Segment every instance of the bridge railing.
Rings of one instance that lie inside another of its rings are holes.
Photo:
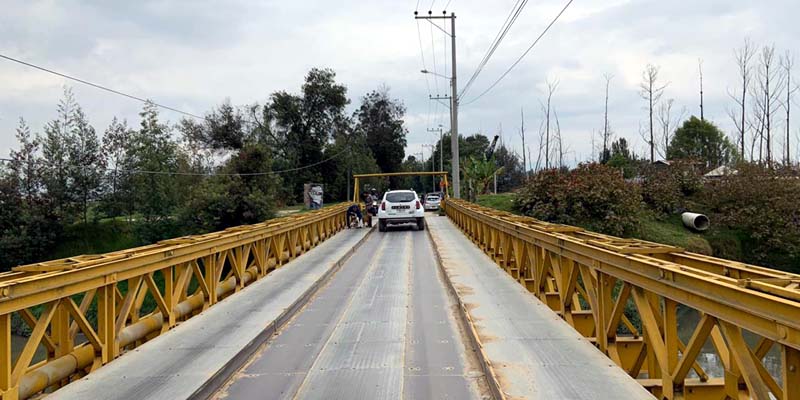
[[[152,245],[99,255],[86,255],[17,267],[0,275],[0,399],[23,399],[46,390],[52,390],[81,377],[118,357],[122,353],[146,342],[248,285],[328,238],[345,227],[345,204],[271,220],[259,224],[236,227],[214,233],[170,239]],[[27,338],[12,335],[13,323],[28,325],[31,333]]]
[[[459,200],[448,199],[445,208],[447,214],[464,233],[510,275],[592,342],[610,358],[659,398],[711,398],[800,399],[800,276],[793,274],[687,252],[680,248],[649,242],[602,235],[571,226],[552,224],[479,206]],[[700,353],[711,354],[721,366],[712,374],[708,358],[698,359]],[[690,328],[679,335],[679,316],[693,321],[680,326]]]

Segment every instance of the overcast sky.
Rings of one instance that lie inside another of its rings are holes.
[[[338,80],[348,87],[352,110],[365,93],[384,84],[407,106],[408,155],[437,140],[426,129],[441,124],[449,129],[448,111],[428,100],[429,92],[444,94],[449,83],[422,75],[421,42],[426,66],[448,76],[450,63],[444,35],[426,22],[412,19],[417,0],[327,1],[144,1],[4,0],[0,17],[0,54],[18,58],[193,113],[203,113],[228,97],[234,105],[262,102],[277,89],[298,92],[304,76],[311,67],[330,67],[336,71]],[[504,142],[520,151],[520,108],[524,109],[528,139],[534,149],[546,79],[557,80],[561,83],[554,97],[570,162],[591,158],[591,133],[603,128],[603,73],[612,74],[610,123],[617,135],[630,138],[640,154],[645,149],[638,130],[647,117],[637,91],[642,71],[648,62],[661,66],[661,79],[670,83],[663,98],[675,98],[676,110],[686,106],[689,113],[699,114],[697,63],[702,57],[705,78],[706,116],[730,133],[732,127],[725,110],[732,105],[725,92],[736,85],[732,51],[747,37],[760,44],[774,43],[780,53],[798,50],[800,2],[793,0],[576,0],[542,42],[496,87],[479,100],[462,108],[459,121],[461,134],[480,132],[491,135],[502,129]],[[140,103],[0,59],[0,155],[5,156],[15,144],[14,129],[22,115],[37,133],[53,115],[64,84],[71,86],[94,126],[101,133],[116,114],[137,126]],[[456,12],[459,87],[465,85],[515,2],[511,1],[451,0],[447,12]],[[529,3],[464,99],[465,103],[488,87],[527,48],[565,3],[561,0],[543,0]],[[439,15],[447,0],[433,1],[433,10]],[[165,110],[162,117],[174,122],[181,116]],[[418,10],[428,12],[431,2],[422,0]]]

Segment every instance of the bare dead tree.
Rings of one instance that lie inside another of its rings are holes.
[[[786,95],[784,106],[786,114],[785,125],[785,158],[784,162],[786,166],[791,166],[790,145],[791,140],[790,133],[790,128],[791,104],[793,99],[794,93],[798,90],[798,86],[793,83],[792,78],[792,74],[795,61],[792,52],[787,51],[783,57],[782,56],[780,62],[785,77]]]
[[[774,44],[769,46],[764,46],[759,56],[759,63],[757,71],[757,80],[754,90],[756,93],[755,99],[757,112],[755,117],[764,128],[760,130],[759,143],[759,161],[766,161],[768,166],[772,166],[773,160],[772,150],[773,148],[773,137],[772,133],[774,120],[775,115],[781,106],[781,98],[782,94],[781,90],[785,82],[785,76],[782,70],[775,65],[776,61]]]
[[[525,142],[525,137],[524,116],[524,112],[522,106],[520,110],[521,116],[521,120],[520,137],[521,135],[523,154],[522,153],[523,163],[523,170],[526,176],[527,176],[528,172],[527,165],[527,158],[525,152],[526,147]]]
[[[609,96],[609,90],[611,81],[614,75],[604,74],[605,84],[605,104],[604,117],[603,138],[603,149],[600,162],[605,163],[610,159],[610,152],[609,148],[611,135],[612,133],[610,127],[608,112]]]
[[[544,129],[544,121],[541,121],[539,129],[539,142],[537,159],[536,164],[535,171],[539,171],[541,167],[542,158],[542,154],[544,147],[544,141],[545,143],[544,136],[545,136]],[[530,149],[528,149],[528,150],[530,154]]]
[[[687,112],[686,107],[682,108],[679,114],[673,116],[674,99],[668,99],[659,105],[656,118],[660,131],[660,139],[657,148],[659,155],[666,159],[668,158],[668,151],[669,145],[672,139],[672,135],[680,122],[685,116]]]
[[[551,81],[550,80],[546,81],[548,94],[547,95],[546,106],[544,106],[545,122],[545,168],[550,169],[550,157],[551,145],[550,141],[551,137],[550,132],[550,118],[551,114],[552,98],[557,89],[559,84],[558,80]]]
[[[704,102],[703,79],[703,61],[702,59],[698,59],[699,78],[700,88],[700,113],[701,121],[704,121]]]
[[[648,136],[644,136],[645,142],[650,146],[650,159],[651,163],[655,161],[655,147],[656,147],[654,131],[654,117],[655,109],[661,98],[665,89],[670,84],[659,85],[658,78],[660,68],[652,64],[648,64],[643,72],[643,80],[640,86],[640,96],[648,103],[649,125],[649,141]]]
[[[763,141],[765,126],[766,126],[763,111],[763,97],[758,94],[755,89],[753,89],[754,95],[752,96],[754,100],[752,103],[752,117],[747,121],[748,127],[753,133],[751,139],[750,151],[751,157],[751,161],[756,161],[756,144],[759,143],[758,152],[758,157],[757,159],[759,163],[763,163]]]
[[[734,56],[736,61],[738,72],[738,78],[741,85],[741,94],[735,94],[729,90],[728,95],[736,102],[736,107],[729,109],[728,114],[732,120],[737,130],[742,159],[746,158],[745,148],[747,125],[746,119],[747,107],[746,109],[748,91],[751,85],[752,67],[752,60],[756,52],[755,47],[750,40],[746,38],[742,47],[734,50]],[[754,156],[751,149],[751,162]]]
[[[563,158],[564,160],[564,151],[563,142],[561,134],[560,124],[557,112],[554,108],[553,111],[555,122],[555,136],[556,134],[559,162],[559,168],[564,168]]]

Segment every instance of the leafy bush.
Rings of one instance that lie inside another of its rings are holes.
[[[689,162],[674,162],[669,167],[663,168],[649,166],[642,171],[641,188],[643,200],[648,207],[662,216],[687,208],[687,197],[699,192],[703,186],[699,171]]]
[[[738,173],[708,184],[704,193],[713,221],[744,231],[750,238],[746,255],[747,261],[757,262],[776,267],[791,267],[792,261],[800,257],[800,209],[797,205],[797,201],[800,197],[800,180],[793,172],[786,170],[773,170],[755,165],[745,164],[737,167]],[[780,259],[776,258],[777,253],[781,255]]]
[[[581,164],[576,169],[567,172],[555,170],[542,171],[532,176],[519,192],[515,205],[516,209],[526,215],[546,221],[582,226],[589,229],[612,235],[622,235],[635,230],[638,226],[638,216],[641,211],[641,196],[636,186],[625,182],[618,170],[601,164]]]

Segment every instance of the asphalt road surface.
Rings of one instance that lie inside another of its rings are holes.
[[[469,342],[463,334],[453,302],[442,279],[428,234],[410,227],[393,227],[385,234],[375,231],[307,305],[246,364],[216,395],[220,399],[282,398],[317,399],[463,399],[487,397],[482,373]]]

